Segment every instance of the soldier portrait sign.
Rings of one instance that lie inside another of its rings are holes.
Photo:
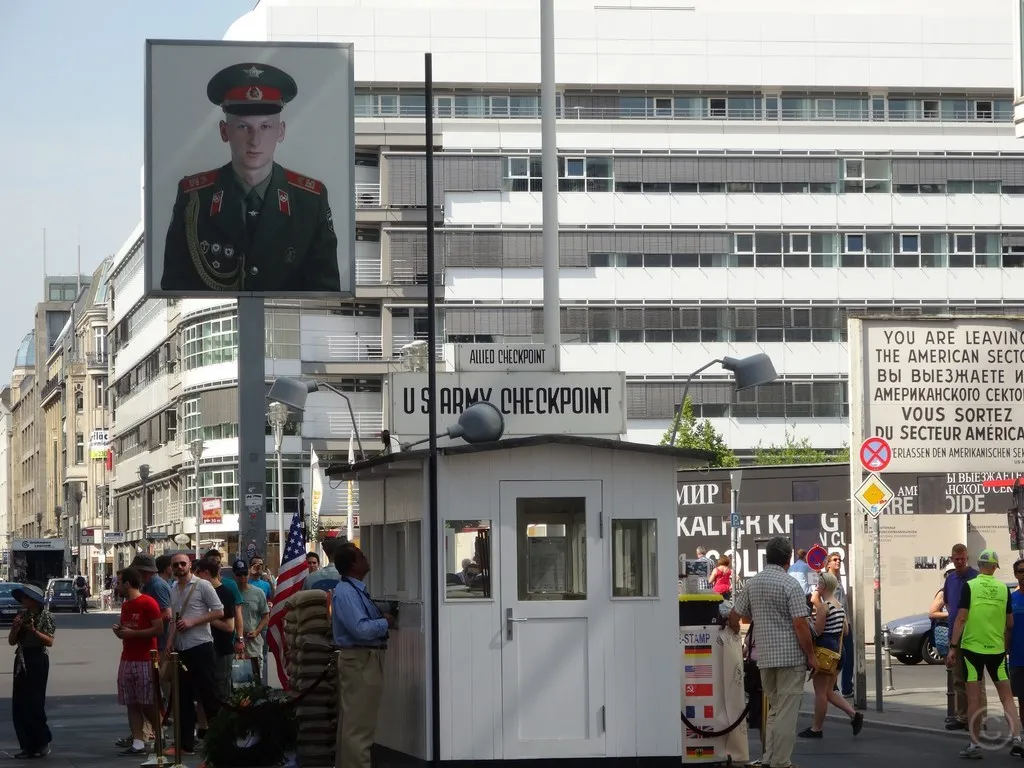
[[[352,44],[308,43],[254,43],[147,40],[146,52],[144,223],[146,235],[145,277],[148,296],[198,296],[352,296],[354,285],[354,80]]]

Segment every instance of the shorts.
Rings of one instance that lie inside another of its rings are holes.
[[[984,654],[961,648],[959,656],[964,682],[982,682],[985,670],[993,682],[1008,681],[1009,677],[1006,653],[990,654]]]
[[[1009,668],[1009,675],[1012,693],[1014,697],[1020,700],[1024,700],[1024,666],[1015,666]]]
[[[118,704],[122,706],[155,706],[155,694],[152,663],[147,661],[135,661],[122,659],[119,664],[117,680]]]

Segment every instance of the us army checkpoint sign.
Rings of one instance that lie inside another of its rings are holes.
[[[893,491],[887,486],[879,475],[874,473],[869,473],[853,496],[871,517],[878,517],[894,497]]]

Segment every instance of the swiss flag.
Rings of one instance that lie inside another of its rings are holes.
[[[108,447],[106,457],[106,471],[113,471],[113,449]]]

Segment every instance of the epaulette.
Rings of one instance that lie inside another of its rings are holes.
[[[288,183],[312,193],[319,195],[324,187],[323,183],[310,177],[304,176],[293,171],[285,169],[285,175]]]
[[[215,169],[185,177],[181,182],[180,188],[183,193],[187,193],[211,186],[216,182],[219,173],[219,169]]]

